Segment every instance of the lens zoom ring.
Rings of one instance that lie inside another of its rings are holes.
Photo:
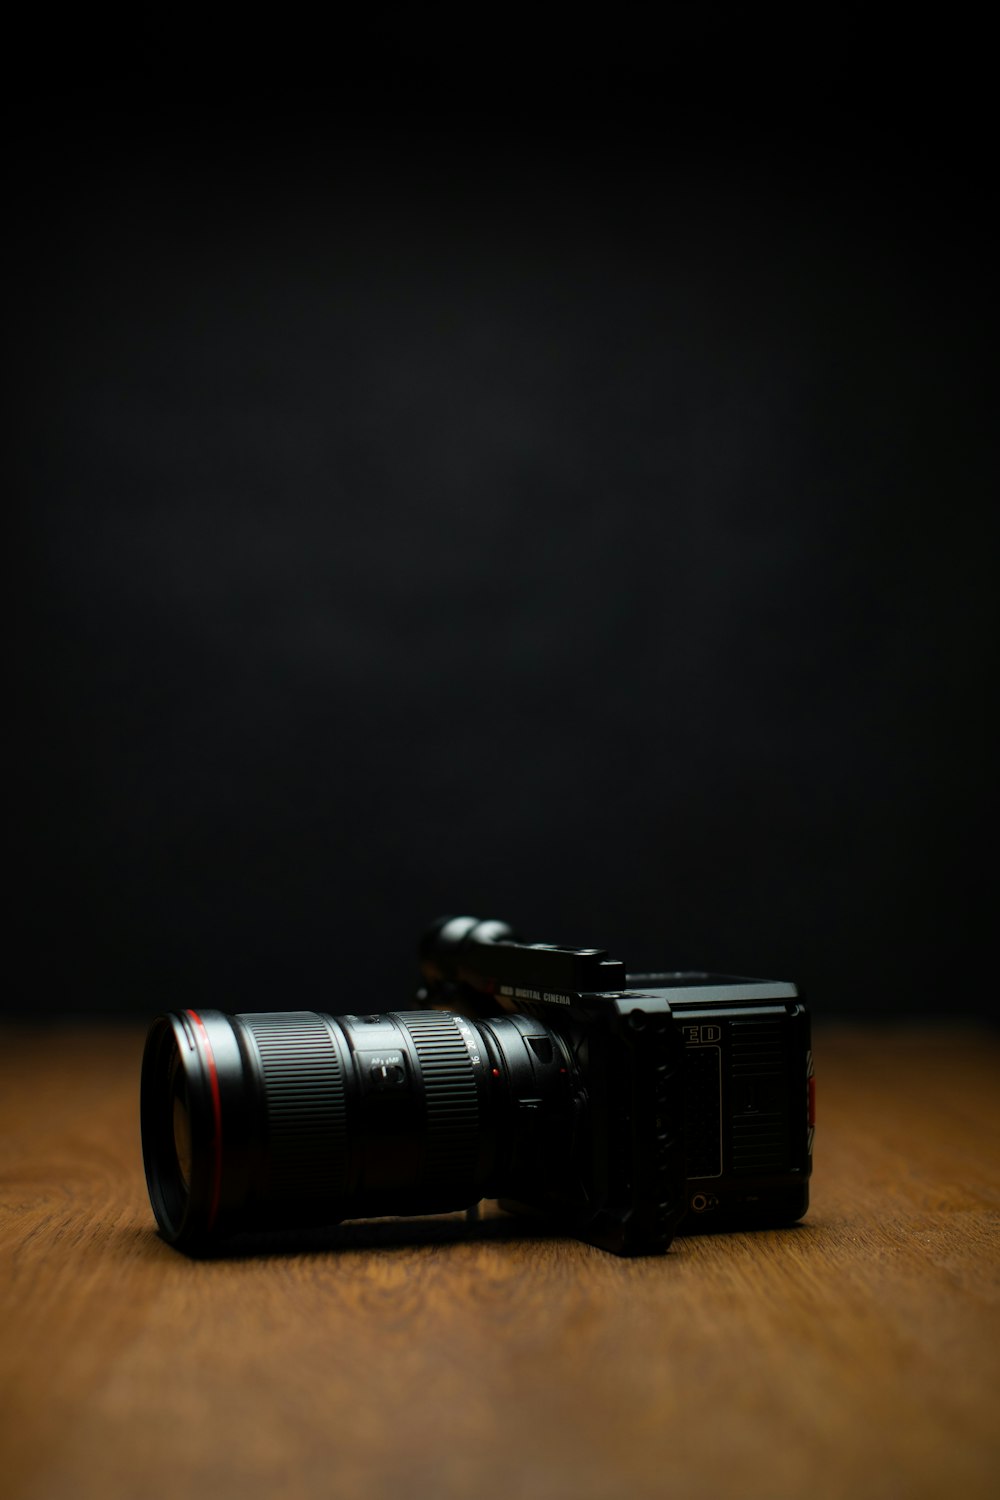
[[[410,1033],[419,1059],[424,1083],[427,1117],[426,1149],[423,1179],[428,1188],[454,1189],[473,1184],[479,1148],[479,1098],[472,1060],[455,1018],[443,1012],[398,1013],[394,1019]]]
[[[240,1018],[254,1037],[260,1055],[267,1114],[269,1172],[269,1200],[287,1202],[330,1202],[346,1188],[347,1138],[343,1067],[337,1048],[324,1022],[312,1012],[286,1013],[244,1015]]]

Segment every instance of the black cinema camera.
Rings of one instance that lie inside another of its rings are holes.
[[[813,1127],[813,1087],[808,1015],[794,985],[689,973],[630,976],[602,950],[521,943],[505,923],[462,917],[440,921],[425,934],[419,954],[424,982],[413,1010],[367,1016],[293,1012],[259,1013],[177,1012],[154,1021],[144,1052],[141,1105],[144,1161],[151,1200],[163,1237],[185,1251],[208,1251],[232,1235],[334,1224],[346,1219],[446,1212],[497,1197],[505,1208],[542,1215],[556,1228],[623,1255],[665,1252],[677,1228],[744,1228],[793,1223],[807,1210]]]

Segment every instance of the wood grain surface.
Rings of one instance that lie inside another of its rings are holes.
[[[188,1496],[459,1497],[602,1500],[612,1497],[931,1497],[1000,1494],[998,1432],[998,1040],[979,1031],[931,1031],[843,1030],[818,1035],[819,1118],[812,1212],[801,1227],[783,1231],[681,1238],[666,1258],[626,1261],[571,1241],[530,1235],[496,1212],[470,1230],[460,1218],[354,1228],[298,1252],[193,1263],[170,1249],[155,1234],[140,1165],[136,1098],[141,1035],[113,1030],[0,1031],[0,1492],[10,1500]]]

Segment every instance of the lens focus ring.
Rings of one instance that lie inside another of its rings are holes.
[[[480,1118],[479,1097],[473,1061],[455,1016],[443,1012],[396,1013],[394,1021],[411,1036],[419,1059],[426,1100],[426,1141],[422,1186],[433,1193],[462,1194],[466,1188],[473,1192],[480,1141]]]

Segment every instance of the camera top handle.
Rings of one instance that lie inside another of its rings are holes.
[[[464,916],[443,918],[424,933],[419,953],[421,971],[427,986],[427,998],[432,1001],[450,986],[492,997],[502,1006],[504,999],[532,999],[547,996],[563,1004],[585,994],[622,993],[626,987],[625,963],[609,957],[607,950],[565,947],[543,943],[524,944],[506,922]]]

